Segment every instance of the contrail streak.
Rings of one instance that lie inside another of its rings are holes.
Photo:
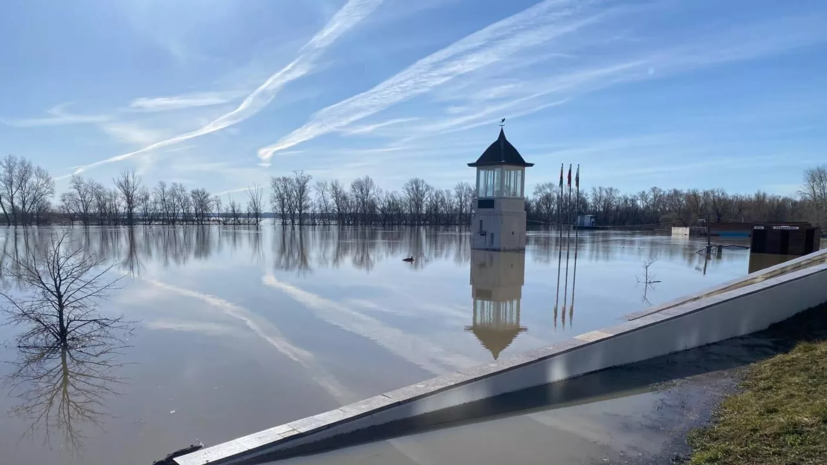
[[[384,0],[349,0],[317,34],[300,50],[297,58],[273,75],[254,91],[234,110],[221,116],[201,128],[150,145],[136,151],[112,157],[77,168],[75,175],[91,168],[128,159],[134,156],[208,134],[221,130],[245,120],[265,108],[286,84],[303,76],[311,71],[314,63],[323,52],[328,47],[339,37],[357,24],[377,8]]]
[[[258,156],[265,161],[270,159],[275,152],[283,150],[327,133],[339,130],[353,122],[374,114],[402,101],[427,92],[433,88],[459,76],[492,64],[528,47],[535,46],[559,36],[578,30],[583,26],[596,20],[598,15],[576,20],[572,18],[587,2],[575,2],[568,0],[547,0],[521,12],[488,26],[417,62],[374,88],[325,108],[314,114],[309,122],[279,140],[276,144],[259,149]]]

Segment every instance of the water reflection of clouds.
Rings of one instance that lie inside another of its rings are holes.
[[[399,329],[355,310],[351,307],[334,301],[279,280],[273,275],[265,275],[262,279],[263,284],[287,294],[315,313],[319,318],[343,329],[366,338],[375,342],[392,353],[434,374],[441,374],[462,367],[473,365],[476,361],[463,355],[445,349],[431,339]]]
[[[173,331],[196,332],[211,335],[219,336],[238,335],[236,329],[230,326],[212,322],[195,321],[191,320],[165,319],[158,319],[144,322],[143,326],[152,330],[166,330]]]
[[[145,281],[163,290],[201,301],[244,323],[246,327],[263,340],[280,352],[301,365],[314,380],[336,399],[341,402],[349,402],[355,400],[356,396],[339,383],[337,379],[319,364],[312,353],[296,346],[287,339],[277,327],[262,317],[245,308],[215,296],[184,288],[170,285],[159,281],[146,279]]]

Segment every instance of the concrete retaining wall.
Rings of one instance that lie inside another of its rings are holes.
[[[812,255],[795,260],[787,273],[768,275],[762,281],[750,276],[751,284],[666,308],[618,325],[587,333],[554,345],[503,358],[495,362],[474,367],[370,398],[363,401],[247,436],[175,459],[181,465],[228,464],[309,444],[338,435],[432,412],[495,396],[704,345],[762,330],[797,313],[827,301],[827,251],[821,251],[821,261]],[[805,258],[816,264],[802,268]]]

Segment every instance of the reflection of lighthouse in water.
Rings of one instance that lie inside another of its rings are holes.
[[[525,261],[525,254],[521,252],[502,252],[478,250],[472,250],[470,278],[472,288],[473,310],[473,324],[465,328],[474,333],[484,347],[492,353],[494,359],[497,359],[501,352],[510,345],[519,334],[528,329],[520,325],[520,308],[522,287],[524,283]]]

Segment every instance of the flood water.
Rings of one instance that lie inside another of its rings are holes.
[[[583,232],[571,236],[568,250],[555,231],[531,231],[525,254],[470,251],[470,233],[454,229],[397,228],[391,229],[284,228],[267,225],[258,229],[207,227],[74,228],[71,241],[117,265],[109,273],[123,279],[99,309],[104,314],[125,315],[135,326],[115,355],[102,361],[71,353],[59,354],[28,368],[26,382],[0,384],[0,462],[16,465],[67,464],[149,464],[175,450],[200,441],[212,445],[465,367],[547,344],[616,323],[624,315],[748,274],[748,250],[726,250],[707,261],[696,252],[705,241],[641,233]],[[0,376],[7,378],[20,367],[21,355],[12,342],[20,327],[1,326]],[[41,245],[52,229],[0,230],[5,252]],[[643,262],[653,259],[649,269],[650,286],[639,283],[645,277]],[[7,293],[21,290],[6,277],[1,284]]]

